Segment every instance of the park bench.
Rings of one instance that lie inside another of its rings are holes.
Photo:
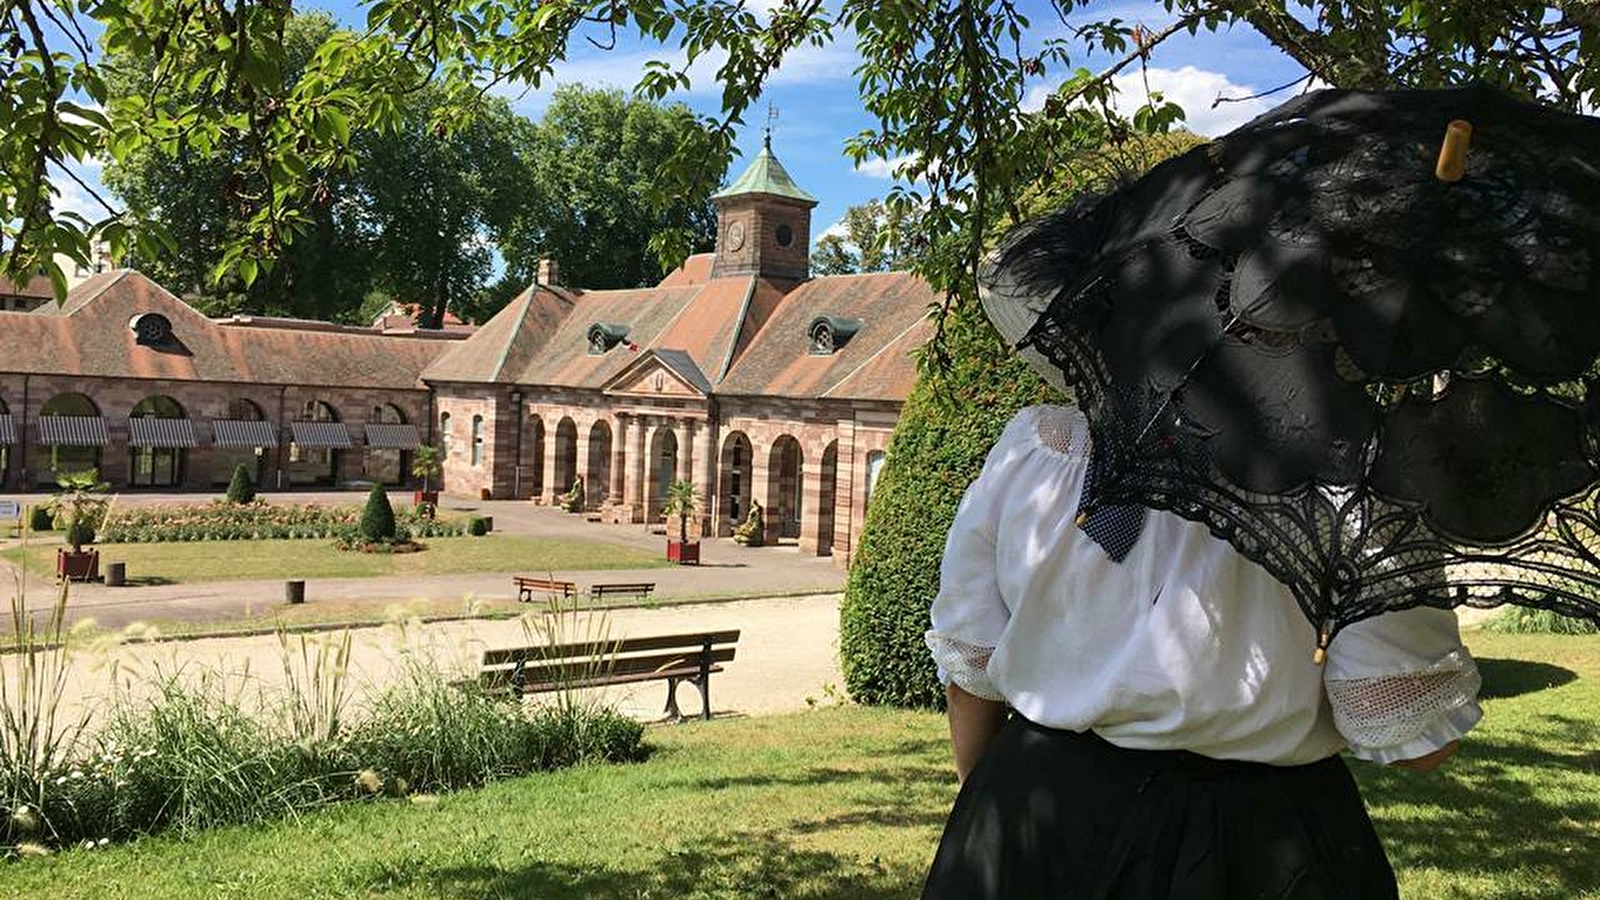
[[[522,647],[485,650],[478,679],[484,690],[519,697],[534,693],[661,680],[669,682],[664,713],[675,722],[683,719],[675,695],[679,682],[693,683],[701,694],[702,705],[701,718],[710,720],[709,679],[712,674],[723,671],[723,664],[733,661],[740,630],[728,630],[626,639],[612,642],[583,642],[541,647]]]
[[[513,576],[513,580],[518,592],[519,602],[532,602],[534,592],[550,595],[558,595],[564,599],[573,599],[578,594],[578,587],[575,582],[520,576]]]
[[[593,584],[589,590],[591,597],[598,600],[613,595],[633,595],[645,600],[650,597],[655,587],[654,583],[609,583],[609,584]]]

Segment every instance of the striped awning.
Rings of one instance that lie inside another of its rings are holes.
[[[379,449],[413,450],[421,445],[421,436],[415,424],[370,423],[365,426],[365,441],[368,448]]]
[[[348,428],[345,424],[337,422],[320,422],[296,421],[291,423],[293,442],[303,448],[316,449],[350,449],[353,444]]]
[[[213,446],[232,448],[258,448],[278,446],[277,428],[271,423],[259,420],[212,420]]]
[[[95,416],[42,415],[37,420],[41,444],[47,446],[105,446],[108,442],[107,424],[104,418]]]
[[[191,448],[197,446],[196,432],[192,421],[184,418],[137,417],[128,419],[129,437],[129,445],[137,447],[174,448]]]
[[[16,442],[16,431],[14,421],[10,414],[0,414],[0,446],[9,445],[14,445]]]

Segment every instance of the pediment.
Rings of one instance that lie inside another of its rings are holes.
[[[601,390],[609,395],[640,397],[704,398],[707,393],[692,381],[698,371],[681,371],[683,364],[671,365],[654,352],[650,351],[605,383]]]

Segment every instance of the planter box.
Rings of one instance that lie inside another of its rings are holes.
[[[57,576],[60,581],[91,581],[99,578],[99,557],[98,550],[90,550],[78,552],[67,549],[59,549],[57,559]]]
[[[681,565],[698,565],[700,560],[700,543],[696,541],[683,542],[668,540],[668,561],[677,563]]]

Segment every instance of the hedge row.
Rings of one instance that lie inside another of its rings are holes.
[[[923,636],[929,626],[929,606],[938,589],[940,560],[947,532],[965,488],[978,474],[990,448],[1018,409],[1043,402],[1060,402],[1058,395],[1001,341],[976,304],[967,304],[953,312],[945,333],[952,361],[948,371],[920,379],[904,407],[866,517],[863,535],[852,565],[841,613],[841,658],[848,692],[857,702],[912,707],[940,707],[944,698]]]
[[[116,509],[100,529],[99,541],[117,543],[176,542],[234,540],[337,538],[352,535],[359,529],[362,511],[359,507],[285,504],[280,505],[258,500],[244,505],[218,501],[207,504],[169,505]],[[416,507],[407,507],[395,515],[397,525],[411,538],[447,537],[465,534],[465,524],[459,520],[430,518]]]

